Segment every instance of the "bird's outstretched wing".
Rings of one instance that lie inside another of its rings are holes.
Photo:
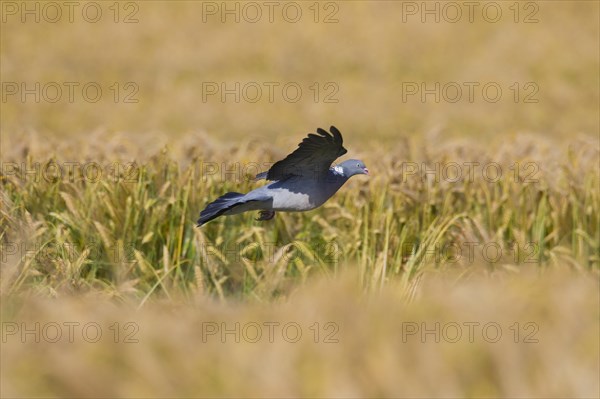
[[[282,180],[291,176],[300,176],[317,179],[326,174],[334,160],[348,152],[343,146],[343,139],[341,134],[335,126],[330,126],[330,133],[320,128],[317,130],[316,134],[310,133],[298,146],[298,148],[284,159],[277,162],[266,172],[261,173],[256,176],[257,179],[265,178],[268,180]]]

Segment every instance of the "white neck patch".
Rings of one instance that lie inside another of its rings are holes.
[[[341,166],[337,166],[337,165],[332,167],[333,172],[339,175],[342,175],[343,177],[344,173],[343,168]]]

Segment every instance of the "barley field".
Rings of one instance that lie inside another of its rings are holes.
[[[4,397],[555,397],[594,398],[600,396],[600,88],[599,3],[586,1],[415,2],[367,1],[313,2],[0,2],[1,137],[0,282],[0,395]],[[307,133],[333,125],[342,131],[348,158],[362,158],[372,175],[352,177],[322,208],[302,213],[277,213],[272,221],[258,222],[256,212],[221,218],[198,228],[194,222],[206,204],[228,191],[246,192],[261,185],[252,178],[291,152]]]

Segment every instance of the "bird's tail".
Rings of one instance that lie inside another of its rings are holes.
[[[205,209],[200,213],[200,217],[197,221],[197,225],[200,226],[220,216],[227,211],[231,209],[237,205],[240,198],[244,197],[244,194],[235,192],[230,192],[223,195],[207,205]]]

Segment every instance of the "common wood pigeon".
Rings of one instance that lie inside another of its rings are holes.
[[[320,206],[336,193],[341,186],[351,177],[358,174],[370,174],[363,162],[355,159],[347,160],[335,166],[331,166],[333,161],[348,152],[343,146],[343,137],[336,127],[330,126],[330,134],[321,128],[317,129],[317,134],[310,133],[299,145],[297,149],[284,159],[277,162],[266,172],[258,173],[256,180],[265,179],[272,182],[246,194],[231,192],[227,193],[208,204],[200,214],[197,224],[200,226],[222,215],[232,215],[254,210],[260,210],[258,221],[271,220],[277,211],[306,211],[314,209]]]

